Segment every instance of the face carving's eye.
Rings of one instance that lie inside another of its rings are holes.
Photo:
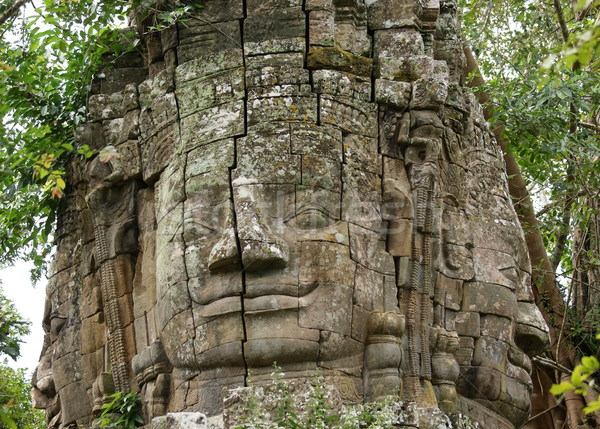
[[[501,274],[513,284],[513,287],[516,287],[519,283],[519,274],[516,267],[513,265],[509,265],[511,266],[499,267],[498,269]]]
[[[302,207],[295,216],[296,225],[298,229],[305,230],[309,230],[320,229],[330,225],[336,219],[333,219],[328,210],[316,204],[313,204]]]

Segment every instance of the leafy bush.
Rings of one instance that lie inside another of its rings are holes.
[[[25,374],[25,370],[21,369],[16,370],[8,366],[7,360],[0,364],[0,429],[36,429],[45,428],[45,413],[41,410],[37,410],[32,408],[30,395],[31,385]]]
[[[592,356],[585,356],[581,358],[581,364],[575,367],[571,375],[571,381],[564,381],[559,384],[554,384],[550,390],[551,393],[558,396],[563,395],[568,392],[573,391],[577,394],[583,395],[585,396],[590,390],[595,388],[596,381],[593,378],[594,374],[600,370],[600,363],[596,357]],[[585,414],[590,414],[596,411],[600,410],[600,400],[598,400],[589,402],[587,406],[583,410]],[[600,334],[596,334],[596,339],[600,339]]]
[[[141,414],[141,406],[140,397],[133,390],[129,393],[117,392],[111,395],[112,401],[102,406],[103,411],[100,417],[96,422],[100,427],[117,427],[125,429],[134,429],[144,424]]]

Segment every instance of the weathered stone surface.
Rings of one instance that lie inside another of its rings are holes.
[[[278,8],[251,15],[245,20],[244,31],[244,51],[246,55],[268,54],[284,52],[303,51],[305,43],[304,39],[305,33],[305,16],[301,8]]]
[[[197,79],[185,81],[178,86],[177,97],[179,112],[182,118],[186,117],[193,113],[225,103],[239,100],[244,98],[245,80],[244,70],[241,67],[220,72],[207,76],[199,75]]]
[[[393,80],[404,80],[402,79],[395,79],[402,71],[405,68],[404,63],[410,58],[418,58],[424,54],[424,48],[422,36],[418,31],[410,29],[405,29],[401,30],[388,30],[376,32],[374,42],[374,62],[376,77]]]
[[[320,105],[320,115],[321,119],[324,123],[334,125],[346,132],[372,137],[377,137],[377,126],[376,109],[372,106],[357,102],[352,99],[338,98],[334,98],[328,95],[322,95],[319,97]]]
[[[181,143],[186,150],[190,150],[202,145],[226,138],[243,135],[244,131],[244,120],[245,108],[242,100],[227,103],[206,109],[190,115],[181,119],[181,130],[182,128]],[[203,134],[194,131],[200,129],[204,130]]]
[[[378,175],[372,173],[366,172],[348,165],[343,170],[342,174],[344,184],[342,198],[342,218],[347,221],[351,222],[373,231],[380,232],[382,226],[381,211],[381,181]]]
[[[480,314],[476,312],[468,312],[460,311],[456,313],[455,320],[455,326],[457,331],[461,336],[465,336],[477,338],[480,334]]]
[[[332,126],[324,126],[316,127],[311,124],[290,123],[291,137],[291,154],[311,154],[335,160],[341,162],[343,154],[342,143],[342,132],[338,129]]]
[[[182,412],[180,413],[169,413],[165,416],[156,417],[152,420],[151,427],[153,429],[207,429],[207,418],[204,414],[197,412]]]
[[[104,94],[92,95],[88,102],[89,115],[92,120],[103,120],[123,117],[128,112],[137,108],[138,106],[138,93],[135,85],[128,85],[123,91],[114,93],[109,95]]]
[[[393,28],[405,28],[409,27],[418,28],[421,24],[418,16],[419,6],[414,0],[404,0],[400,1],[388,0],[375,0],[367,3],[368,23],[370,30],[379,30]]]
[[[389,105],[401,110],[405,109],[408,105],[410,101],[412,87],[410,83],[406,82],[399,82],[383,79],[377,79],[375,82],[375,98],[377,102]]]
[[[370,101],[371,95],[371,82],[365,78],[340,71],[334,70],[316,70],[312,73],[313,79],[313,85],[315,92],[325,94],[348,97],[358,99],[365,101]]]
[[[504,287],[491,284],[475,282],[466,282],[464,285],[464,293],[462,307],[462,311],[475,311],[487,314],[493,314],[510,317],[514,313],[517,304],[515,295],[508,289]]]
[[[350,73],[360,76],[370,77],[373,60],[369,58],[356,55],[352,53],[336,47],[324,47],[311,49],[308,54],[307,61],[307,65],[309,69],[327,69]]]
[[[278,121],[305,122],[316,123],[317,115],[317,97],[313,94],[300,94],[296,95],[275,97],[261,97],[248,100],[248,124],[251,125],[264,121]]]
[[[239,21],[233,21],[214,23],[207,23],[204,21],[192,21],[179,30],[179,44],[177,48],[177,57],[179,64],[181,64],[207,54],[217,56],[226,54],[229,51],[241,50],[241,37]]]

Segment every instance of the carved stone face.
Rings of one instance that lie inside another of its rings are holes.
[[[530,279],[530,264],[524,237],[507,192],[503,163],[495,147],[487,145],[482,138],[481,146],[467,149],[464,155],[466,170],[463,182],[466,186],[465,206],[461,208],[445,203],[442,221],[442,263],[441,272],[451,277],[464,279],[462,301],[459,311],[446,310],[446,324],[450,320],[460,335],[461,349],[459,356],[461,375],[458,385],[458,392],[470,398],[519,427],[527,421],[530,408],[531,380],[531,357],[540,353],[548,346],[548,330],[538,309],[533,301]]]
[[[292,377],[311,378],[317,367],[342,384],[342,394],[357,402],[362,394],[362,373],[366,318],[370,311],[398,310],[393,257],[386,251],[381,216],[381,179],[372,171],[360,171],[355,163],[342,164],[342,133],[333,126],[273,125],[255,129],[236,141],[237,163],[233,163],[233,141],[219,142],[204,146],[187,154],[185,173],[185,201],[170,212],[183,219],[181,248],[169,251],[170,257],[185,263],[186,279],[172,263],[173,259],[163,264],[159,250],[157,269],[158,284],[171,282],[173,286],[164,293],[172,298],[157,301],[165,318],[163,342],[173,365],[199,375],[199,384],[235,385],[246,375],[246,365],[257,379],[269,375],[275,361]],[[375,160],[370,170],[379,168],[376,139],[355,136],[345,145],[353,147],[363,146],[363,155]],[[159,200],[158,235],[160,241],[162,225],[173,225],[169,213],[161,220],[160,207],[171,203]],[[172,238],[168,245],[158,244],[157,249],[177,245]],[[166,181],[158,185],[160,196],[162,187],[174,188]]]

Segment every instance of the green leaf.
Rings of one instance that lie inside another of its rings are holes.
[[[586,415],[597,411],[600,410],[600,400],[596,400],[598,401],[593,401],[588,404],[583,410]]]
[[[556,396],[562,395],[563,394],[573,389],[573,385],[572,383],[567,381],[564,381],[559,384],[553,384],[550,390],[550,393]]]
[[[584,356],[581,360],[584,370],[589,373],[592,373],[600,369],[600,364],[596,357],[592,356]]]

